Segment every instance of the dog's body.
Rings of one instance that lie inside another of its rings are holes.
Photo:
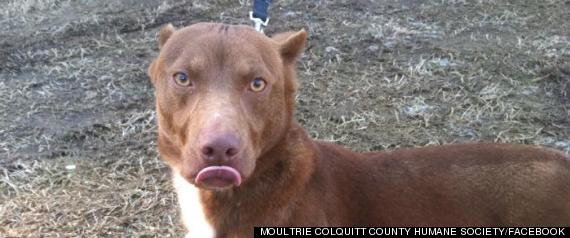
[[[254,226],[466,226],[570,225],[570,159],[560,151],[520,145],[479,144],[435,146],[418,149],[407,149],[376,153],[355,153],[336,145],[312,140],[293,118],[294,95],[297,87],[294,70],[295,60],[302,51],[306,36],[305,32],[287,33],[268,38],[248,27],[201,23],[177,31],[171,26],[164,27],[160,35],[161,55],[150,65],[149,72],[156,90],[159,131],[159,150],[162,157],[173,170],[175,187],[179,196],[183,219],[191,237],[251,237]]]

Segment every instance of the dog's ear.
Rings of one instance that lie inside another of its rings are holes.
[[[167,24],[167,25],[163,27],[160,31],[159,36],[159,48],[160,50],[175,31],[176,31],[173,25],[171,24]]]
[[[297,32],[291,32],[281,33],[276,35],[272,38],[277,41],[280,45],[280,52],[284,60],[289,63],[295,61],[296,59],[303,51],[307,36],[307,33],[304,29]]]
[[[167,25],[161,28],[159,35],[159,49],[161,49],[176,30],[172,24],[167,24]],[[147,69],[147,74],[153,83],[156,81],[159,76],[159,58],[156,58],[149,66],[148,71]]]

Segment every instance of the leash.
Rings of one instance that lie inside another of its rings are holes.
[[[272,0],[254,0],[253,7],[253,11],[250,12],[249,15],[250,20],[252,21],[256,30],[257,31],[263,33],[264,29],[267,25],[269,21],[268,12],[268,8],[271,3]]]

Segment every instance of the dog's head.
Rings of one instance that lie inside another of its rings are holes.
[[[306,32],[282,33],[270,38],[246,26],[232,26],[210,23],[199,23],[177,30],[170,24],[160,31],[159,42],[160,54],[150,65],[148,72],[155,89],[156,105],[159,128],[158,148],[161,156],[173,170],[198,187],[217,190],[238,186],[252,174],[261,155],[276,145],[290,126],[293,115],[293,107],[296,84],[294,67],[297,56],[302,52],[306,38]]]

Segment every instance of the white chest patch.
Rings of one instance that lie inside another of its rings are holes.
[[[188,232],[184,238],[211,238],[215,237],[215,232],[213,228],[206,218],[201,200],[199,196],[199,189],[185,180],[178,172],[174,172],[173,181],[178,197],[178,201],[181,209],[182,220]]]

